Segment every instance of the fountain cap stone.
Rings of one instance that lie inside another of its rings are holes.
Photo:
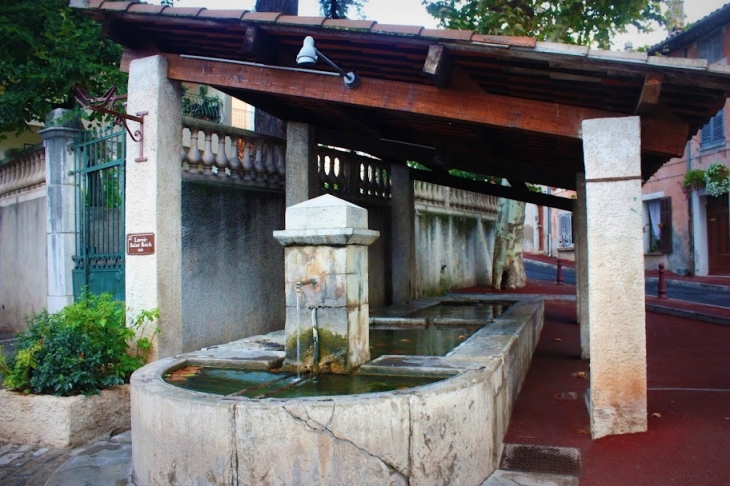
[[[336,245],[371,245],[379,236],[379,231],[367,229],[367,210],[356,205],[330,195],[324,195],[286,208],[286,230],[274,231],[274,236],[283,246]]]
[[[353,228],[368,229],[368,223],[367,210],[361,207],[331,195],[326,194],[292,206],[286,209],[285,226],[287,230],[307,230],[337,228]]]

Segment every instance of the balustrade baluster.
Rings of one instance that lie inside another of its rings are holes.
[[[217,135],[218,137],[218,152],[215,159],[215,166],[217,169],[217,175],[220,177],[227,177],[226,170],[228,167],[229,160],[225,152],[225,134],[219,132]]]
[[[274,162],[273,143],[265,143],[266,152],[265,165],[266,180],[269,185],[276,185],[275,177],[276,171],[276,167]]]
[[[229,166],[231,178],[237,181],[241,179],[241,175],[242,165],[241,160],[239,156],[239,148],[242,138],[238,135],[235,139],[232,135],[230,138],[231,142],[231,152],[228,157],[229,161]]]
[[[244,181],[251,181],[255,178],[253,176],[253,172],[254,166],[251,157],[251,144],[248,140],[244,140],[243,147],[243,158],[242,163],[244,174]]]
[[[284,154],[285,152],[280,144],[276,144],[275,147],[276,162],[277,178],[277,183],[282,186],[285,180],[286,173],[285,156]]]
[[[257,184],[265,184],[265,168],[263,158],[263,149],[264,147],[263,140],[259,139],[255,141],[256,147],[255,145],[256,153],[254,163],[254,168],[256,180]]]
[[[198,146],[199,129],[195,128],[191,128],[191,140],[190,147],[187,154],[188,172],[194,174],[199,174],[200,172],[199,166],[202,162],[202,157],[200,152]]]
[[[202,153],[203,174],[207,176],[213,176],[212,168],[214,167],[215,163],[215,157],[212,151],[212,132],[204,132],[205,138],[204,152]]]

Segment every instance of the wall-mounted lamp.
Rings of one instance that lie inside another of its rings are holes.
[[[314,39],[310,36],[306,36],[303,42],[303,46],[297,56],[296,60],[299,65],[310,67],[315,65],[319,57],[325,60],[325,62],[335,69],[343,77],[345,86],[349,88],[357,88],[360,83],[360,79],[358,75],[351,71],[348,74],[320,52],[314,45]]]

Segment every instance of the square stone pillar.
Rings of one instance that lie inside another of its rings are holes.
[[[316,146],[313,126],[303,123],[287,122],[286,170],[286,180],[285,184],[286,194],[286,208],[318,196],[319,192],[316,152]]]
[[[46,120],[48,127],[39,132],[44,142],[46,166],[46,182],[47,194],[46,207],[47,249],[47,279],[48,283],[46,305],[48,312],[53,313],[74,302],[72,272],[74,267],[73,256],[76,252],[76,233],[75,220],[76,210],[75,199],[76,191],[74,177],[74,158],[69,146],[81,132],[81,126],[78,120],[63,121],[68,110],[56,109],[49,113]]]
[[[588,398],[592,437],[598,438],[609,435],[647,431],[647,386],[644,272],[640,156],[641,142],[639,117],[585,120],[582,124],[586,188],[587,258],[588,298],[588,320],[590,328],[590,388]]]
[[[285,248],[286,339],[284,368],[293,371],[323,371],[337,373],[350,373],[353,369],[369,360],[368,246],[379,237],[379,232],[367,229],[368,216],[365,209],[330,195],[324,195],[290,207],[286,211],[286,230],[274,231],[274,236]]]
[[[409,301],[415,294],[415,218],[414,195],[414,185],[408,165],[392,162],[391,167],[391,246],[392,290],[392,304],[400,304]]]
[[[573,203],[574,243],[576,258],[576,287],[577,321],[580,326],[581,359],[590,359],[590,351],[588,305],[587,244],[586,229],[587,225],[586,216],[586,198],[585,173],[580,172],[576,177],[576,198]]]
[[[143,309],[160,308],[160,319],[154,324],[162,331],[155,336],[152,360],[183,353],[182,341],[181,268],[181,179],[182,117],[180,84],[167,79],[167,62],[161,55],[131,61],[129,76],[127,112],[133,115],[145,111],[143,148],[146,161],[138,162],[140,144],[127,135],[125,219],[125,232],[128,239],[133,235],[152,235],[154,239],[154,251],[150,254],[135,254],[128,251],[125,260],[125,289],[128,311],[132,317]],[[138,130],[138,124],[129,121],[131,130]],[[148,326],[147,333],[152,332],[152,326]]]

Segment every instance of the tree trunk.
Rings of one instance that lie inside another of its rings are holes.
[[[254,114],[254,127],[257,132],[269,135],[286,138],[286,123],[279,119],[257,108]],[[280,12],[287,15],[298,15],[298,0],[256,0],[255,9],[258,12]]]
[[[492,287],[498,289],[513,289],[526,287],[526,277],[522,254],[522,245],[524,236],[525,203],[502,198],[500,199],[494,247],[492,273]]]
[[[280,12],[287,15],[297,15],[298,11],[298,0],[256,0],[255,11],[260,12]]]

